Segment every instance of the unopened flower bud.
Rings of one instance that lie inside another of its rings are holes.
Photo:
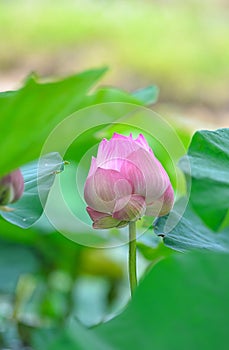
[[[87,211],[93,222],[93,228],[101,228],[121,227],[126,225],[131,221],[135,221],[145,215],[152,216],[161,216],[165,215],[171,210],[174,200],[174,193],[168,176],[165,170],[149,146],[143,135],[140,134],[137,139],[133,140],[132,135],[128,137],[115,133],[110,141],[103,139],[99,146],[98,151],[97,158],[92,158],[91,167],[86,182],[84,192],[85,201],[88,204]]]

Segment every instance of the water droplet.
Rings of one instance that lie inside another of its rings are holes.
[[[26,218],[21,219],[25,222],[26,220]]]

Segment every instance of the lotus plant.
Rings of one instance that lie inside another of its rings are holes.
[[[115,133],[111,140],[103,139],[99,145],[97,156],[92,158],[90,170],[85,184],[84,193],[85,200],[87,204],[87,211],[93,222],[94,229],[107,229],[115,227],[123,227],[129,224],[129,264],[131,289],[132,293],[136,283],[136,221],[145,215],[156,217],[165,215],[171,210],[174,200],[174,193],[168,175],[162,165],[156,157],[142,134],[135,139],[131,136],[125,136]]]
[[[8,174],[1,178],[0,179],[0,210],[7,211],[11,210],[11,209],[7,207],[7,205],[15,202],[22,196],[24,189],[24,180],[21,171],[17,169]]]

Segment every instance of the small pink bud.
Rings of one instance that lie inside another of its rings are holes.
[[[100,144],[98,150],[97,158],[92,158],[90,170],[85,184],[84,193],[85,200],[88,205],[87,210],[93,222],[93,228],[102,228],[121,227],[126,225],[131,221],[135,221],[145,215],[152,216],[161,216],[165,215],[171,210],[174,200],[174,193],[168,176],[165,170],[153,153],[143,135],[140,134],[135,141],[131,135],[127,137],[119,134],[114,134],[110,141],[103,139]]]
[[[22,195],[24,190],[24,180],[20,170],[18,169],[1,178],[0,179],[0,206],[4,206],[14,202],[18,200]]]

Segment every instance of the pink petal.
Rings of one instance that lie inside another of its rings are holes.
[[[133,162],[129,160],[126,160],[122,162],[122,165],[120,171],[124,178],[128,179],[131,184],[133,188],[133,193],[138,194],[144,196],[146,195],[146,185],[144,176],[142,172]]]
[[[118,189],[119,180],[122,180],[122,188],[126,186],[124,185],[123,187],[123,182],[125,182],[127,189],[127,193],[132,190],[130,185],[127,180],[124,179],[120,173],[114,170],[110,169],[106,169],[98,168],[95,173],[94,176],[95,189],[97,194],[103,201],[107,201],[107,202],[115,200],[116,198],[115,185],[117,191]]]
[[[142,134],[139,134],[138,138],[135,140],[138,144],[139,143],[140,146],[144,148],[147,152],[152,152],[152,150],[149,146],[148,143],[145,138]]]
[[[92,221],[96,221],[102,218],[110,216],[109,214],[97,211],[90,207],[87,207],[86,209],[89,215],[92,220]]]
[[[99,144],[98,150],[97,153],[97,158],[96,156],[98,166],[100,166],[104,161],[105,159],[106,161],[106,156],[108,152],[109,148],[109,142],[105,137]]]
[[[114,207],[115,201],[107,202],[101,199],[98,195],[95,188],[94,177],[95,176],[92,176],[87,178],[84,189],[84,196],[85,200],[88,205],[89,206],[95,210],[101,212],[108,213],[112,212],[112,211]]]
[[[171,210],[173,206],[174,200],[174,192],[172,187],[171,184],[170,184],[162,196],[158,199],[149,205],[147,206],[145,215],[149,216],[153,216],[155,217],[159,216],[163,216],[169,213]]]
[[[90,169],[88,175],[88,177],[93,175],[95,172],[97,168],[97,162],[95,157],[92,157],[91,162]]]
[[[132,195],[130,199],[129,200],[129,196],[127,201],[125,197],[124,197],[117,200],[115,206],[114,210],[113,215],[114,218],[122,221],[130,221],[137,220],[143,216],[145,212],[146,208],[144,197],[137,195]]]
[[[94,174],[94,176],[88,177],[85,184],[84,193],[84,197],[87,204],[92,208],[97,211],[105,213],[111,213],[113,210],[115,204],[115,200],[121,196],[127,196],[132,194],[132,187],[129,181],[123,178],[123,176],[118,172],[114,170],[98,168]]]
[[[124,161],[126,161],[123,158],[117,157],[115,158],[114,158],[107,160],[101,164],[101,167],[104,169],[110,169],[115,170],[119,172],[120,172],[120,170]]]
[[[121,179],[116,182],[115,182],[114,186],[115,198],[117,199],[123,197],[127,197],[132,195],[133,189],[129,181],[123,178],[124,179]]]
[[[112,139],[128,140],[132,141],[133,140],[132,135],[131,133],[130,136],[126,136],[121,134],[115,133],[114,133],[112,137]]]
[[[105,139],[103,139],[98,148],[97,161],[98,166],[103,167],[104,169],[105,165],[104,164],[108,161],[117,158],[125,159],[128,155],[140,148],[140,144],[134,141],[131,136],[127,137],[126,137],[122,135],[114,134],[111,140],[109,142]]]
[[[160,216],[163,216],[169,213],[171,210],[173,206],[174,202],[174,192],[172,187],[170,183],[163,196],[163,203],[162,210],[160,212]]]
[[[143,175],[144,175],[146,188],[146,202],[147,204],[151,203],[161,196],[164,192],[168,186],[170,182],[168,176],[166,172],[161,164],[153,154],[145,151],[144,149],[140,148],[127,157],[128,159],[133,162],[136,167],[141,170]]]
[[[96,211],[89,207],[86,208],[89,215],[93,222],[93,228],[98,229],[108,229],[110,228],[123,226],[123,224],[121,221],[114,218],[111,215],[103,213]],[[125,223],[124,223],[125,225],[127,224]]]

